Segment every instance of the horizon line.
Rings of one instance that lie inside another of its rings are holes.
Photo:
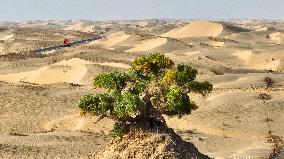
[[[151,18],[143,19],[145,18],[137,19],[100,19],[96,20],[79,18],[80,19],[32,19],[14,20],[1,20],[0,18],[0,22],[22,22],[29,21],[33,22],[38,21],[84,21],[97,22],[116,21],[141,21],[160,20],[168,20],[187,21],[200,20],[215,21],[233,21],[240,20],[259,21],[284,21],[284,19],[278,19],[280,18],[275,19],[267,18],[224,18],[226,19],[220,18]]]

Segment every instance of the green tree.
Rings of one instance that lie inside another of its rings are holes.
[[[103,93],[83,96],[78,104],[83,113],[89,113],[93,115],[99,115],[102,117],[109,117],[114,119],[117,121],[112,132],[113,136],[118,136],[127,131],[129,126],[144,123],[146,127],[152,124],[146,124],[154,121],[159,121],[165,126],[167,126],[162,116],[164,114],[172,116],[173,115],[181,116],[182,115],[187,114],[198,107],[190,99],[187,94],[191,92],[200,93],[204,95],[212,91],[213,85],[206,81],[202,82],[195,81],[198,71],[190,66],[182,64],[175,65],[172,60],[159,53],[154,53],[147,56],[143,56],[134,60],[132,66],[127,73],[115,72],[101,74],[94,79],[94,83],[95,88],[104,88],[105,92]]]

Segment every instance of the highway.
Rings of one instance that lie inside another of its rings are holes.
[[[43,54],[45,52],[49,51],[62,49],[66,47],[70,47],[75,46],[89,42],[90,42],[104,38],[101,36],[96,36],[96,37],[85,39],[83,39],[76,41],[71,42],[67,45],[62,44],[48,47],[46,47],[34,50],[33,52],[36,54]]]

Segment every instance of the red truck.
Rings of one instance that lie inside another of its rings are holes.
[[[64,46],[70,46],[70,41],[68,39],[64,39],[64,43],[63,41]]]

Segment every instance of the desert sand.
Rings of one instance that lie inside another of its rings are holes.
[[[62,62],[55,63],[51,65],[42,67],[37,70],[33,71],[18,73],[14,73],[0,76],[0,80],[13,83],[26,82],[40,84],[65,83],[64,82],[68,83],[72,83],[79,84],[82,77],[87,73],[87,69],[86,64],[91,64],[93,63],[77,58],[73,58],[73,59],[61,61]]]
[[[270,36],[272,41],[276,42],[276,44],[280,44],[283,40],[284,38],[284,34],[279,32],[274,32],[276,33],[271,33]]]
[[[13,34],[9,34],[11,35],[0,35],[0,40],[4,40],[3,41],[11,39],[13,36]]]
[[[206,21],[194,21],[189,24],[190,25],[182,26],[184,27],[174,29],[162,35],[162,36],[176,38],[181,38],[196,37],[216,36],[218,36],[223,30],[223,26],[217,23],[214,23]]]
[[[167,38],[159,38],[155,39],[152,39],[144,41],[141,41],[143,42],[139,45],[131,49],[127,50],[127,52],[141,52],[150,51],[154,48],[158,47],[166,43],[167,42]]]
[[[284,22],[238,20],[240,21],[206,21],[142,20],[140,21],[107,21],[103,22],[81,21],[32,21],[2,24],[5,29],[0,30],[0,158],[87,158],[97,150],[110,143],[111,139],[110,134],[114,121],[106,118],[99,120],[97,116],[80,116],[77,104],[80,98],[84,95],[99,91],[92,88],[93,78],[102,73],[113,71],[127,71],[131,66],[131,62],[137,57],[154,52],[160,52],[171,58],[177,64],[182,63],[190,65],[198,69],[199,73],[197,79],[210,81],[214,86],[213,92],[204,97],[193,93],[187,94],[195,102],[199,108],[191,113],[180,118],[176,117],[172,118],[165,116],[168,125],[187,142],[191,143],[201,153],[210,157],[220,159],[253,157],[282,159],[284,155],[283,139],[284,135],[284,49],[283,36]],[[33,50],[48,46],[61,45],[64,38],[68,37],[73,41],[92,37],[97,34],[104,36],[101,40],[43,53],[42,55],[33,54]],[[149,142],[158,139],[159,135],[151,135]],[[160,142],[161,147],[165,147],[165,142]],[[135,143],[132,147],[140,153],[139,149],[135,149]]]
[[[93,31],[93,27],[95,27],[91,24],[93,23],[87,22],[80,22],[76,23],[72,25],[65,27],[64,30],[75,30],[85,32],[91,32]]]

